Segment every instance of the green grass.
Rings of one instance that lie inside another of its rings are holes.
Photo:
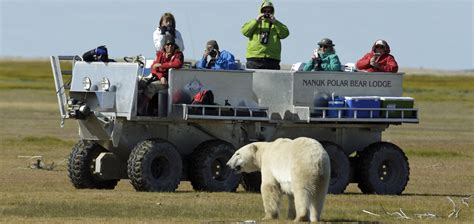
[[[36,89],[43,90],[54,89],[54,82],[51,82],[52,78],[51,67],[50,63],[47,61],[39,61],[24,63],[20,62],[6,61],[2,61],[0,64],[0,89]]]
[[[418,100],[427,101],[454,101],[469,102],[471,107],[474,106],[474,76],[425,76],[411,76],[407,75],[404,80],[404,95],[411,96]]]
[[[54,85],[52,73],[51,63],[48,61],[0,61],[0,90],[24,89],[47,90],[54,90]],[[70,64],[65,63],[61,63],[61,67],[64,69],[69,69],[71,68]]]
[[[472,158],[471,154],[453,151],[449,151],[445,150],[441,151],[426,150],[420,149],[411,149],[409,150],[405,150],[406,154],[411,157],[412,156],[416,156],[428,158],[428,157],[437,158]]]
[[[126,220],[139,220],[145,217],[162,220],[209,220],[213,219],[222,220],[237,220],[242,213],[253,213],[252,210],[256,210],[262,212],[257,203],[253,203],[242,211],[237,213],[233,213],[234,217],[228,217],[229,210],[240,210],[239,206],[255,199],[254,195],[243,193],[230,195],[225,193],[216,193],[212,195],[205,193],[140,193],[127,191],[119,193],[112,191],[95,191],[87,190],[82,191],[54,193],[57,199],[47,198],[51,193],[46,192],[39,194],[26,194],[13,198],[17,203],[9,209],[4,210],[3,215],[13,217],[28,214],[27,217],[34,218],[48,217],[55,218],[79,217],[86,218],[120,218]],[[222,200],[232,200],[223,206]],[[83,197],[96,200],[82,200],[81,197]],[[177,196],[181,200],[176,200]],[[189,204],[190,200],[194,203]]]
[[[6,141],[2,142],[6,145],[9,145],[17,147],[28,146],[33,146],[37,148],[39,149],[37,150],[45,150],[45,149],[53,146],[54,147],[66,147],[71,145],[71,141],[66,141],[55,137],[49,136],[41,137],[29,136],[21,139],[3,139]]]
[[[64,162],[78,138],[77,124],[72,120],[68,120],[64,129],[59,128],[59,116],[49,61],[14,62],[0,61],[0,151],[0,223],[65,223],[205,223],[225,221],[225,223],[248,220],[260,220],[263,216],[263,208],[260,195],[247,193],[240,187],[237,193],[214,193],[194,192],[189,182],[182,182],[176,193],[154,193],[136,192],[127,180],[121,180],[115,190],[76,190],[69,181]],[[474,223],[474,197],[470,201],[470,208],[460,203],[460,199],[467,195],[473,195],[474,172],[474,77],[470,76],[414,76],[407,74],[404,83],[404,95],[415,97],[415,107],[420,109],[421,124],[406,124],[399,126],[392,126],[383,133],[383,140],[395,143],[405,151],[409,159],[411,175],[406,189],[402,196],[363,195],[355,184],[350,184],[344,195],[328,195],[322,219],[329,222],[349,221],[354,222],[428,222],[416,218],[414,214],[430,212],[439,216],[428,221],[442,223]],[[54,163],[58,165],[51,171],[29,168],[30,162],[25,156],[42,155],[46,164]],[[452,208],[447,196],[452,198],[462,209],[457,219],[447,217]],[[401,220],[387,214],[400,211],[401,208],[412,220]],[[363,209],[379,214],[380,218],[364,213]],[[286,199],[283,204],[282,217],[286,216]],[[286,223],[283,217],[280,222]]]

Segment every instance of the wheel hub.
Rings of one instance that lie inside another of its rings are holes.
[[[393,173],[391,165],[389,161],[384,161],[379,167],[378,171],[379,179],[379,180],[383,182],[387,182],[391,180],[393,175]]]
[[[224,158],[216,158],[212,164],[211,170],[213,179],[219,181],[225,180],[227,178],[228,174],[228,170],[224,161]]]
[[[153,177],[153,178],[158,179],[166,178],[170,173],[170,164],[168,160],[166,158],[162,157],[159,157],[154,159],[151,165],[151,169]]]
[[[333,160],[331,160],[331,181],[330,179],[331,184],[333,184],[338,181],[338,177],[340,176],[340,173],[338,172],[340,168],[339,167],[337,164],[337,162]]]

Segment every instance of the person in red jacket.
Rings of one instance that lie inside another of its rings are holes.
[[[390,48],[388,44],[385,40],[377,40],[372,47],[372,51],[364,55],[365,56],[356,62],[356,69],[369,72],[391,72],[396,73],[398,70],[398,65],[393,55],[390,54]]]
[[[184,61],[184,57],[182,52],[177,47],[174,39],[170,36],[165,36],[164,45],[162,49],[156,53],[156,57],[154,61],[151,66],[151,70],[152,76],[148,78],[141,79],[140,86],[144,89],[143,96],[139,98],[138,109],[138,114],[143,116],[146,112],[146,108],[149,102],[152,98],[159,90],[168,88],[168,77],[169,69],[173,68],[176,69],[182,68]]]

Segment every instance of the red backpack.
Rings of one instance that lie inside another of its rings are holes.
[[[212,91],[210,90],[202,90],[199,92],[193,97],[192,104],[205,105],[214,105],[214,96]]]

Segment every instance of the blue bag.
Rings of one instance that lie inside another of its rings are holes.
[[[88,62],[99,61],[105,62],[109,62],[108,53],[108,51],[105,45],[103,45],[88,51],[84,53],[82,57],[84,61]]]

